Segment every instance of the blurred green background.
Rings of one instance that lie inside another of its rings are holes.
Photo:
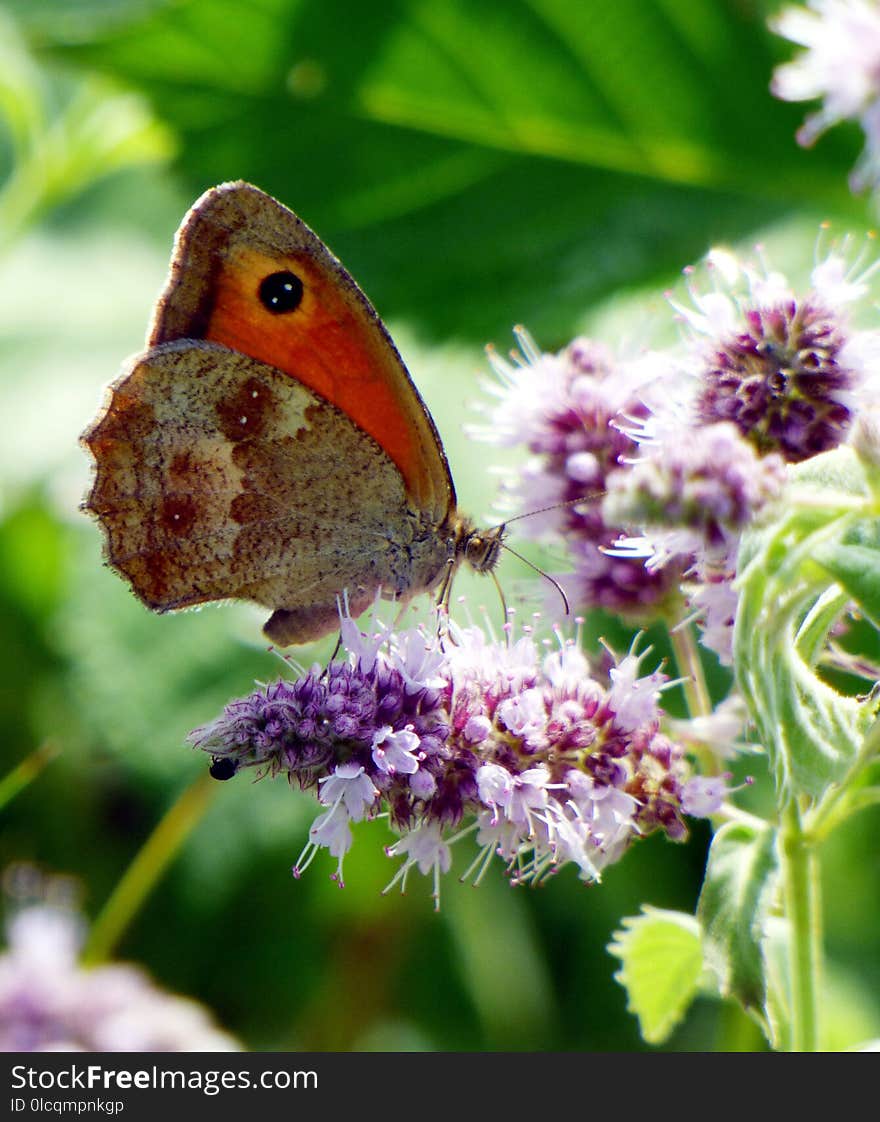
[[[230,699],[284,669],[259,639],[262,614],[239,604],[153,618],[101,563],[100,533],[78,510],[90,468],[76,441],[124,357],[140,348],[177,223],[200,191],[225,179],[248,178],[294,208],[344,260],[389,324],[444,435],[463,507],[483,518],[494,500],[486,453],[461,434],[486,367],[480,347],[491,340],[506,350],[512,324],[523,322],[549,351],[598,319],[636,333],[646,314],[664,315],[661,292],[712,243],[763,240],[809,261],[820,219],[857,233],[872,220],[867,202],[848,195],[845,179],[861,144],[856,130],[839,129],[806,154],[793,141],[804,107],[779,104],[767,93],[772,66],[790,53],[764,29],[770,4],[735,0],[293,0],[17,0],[0,7],[0,417],[0,599],[3,774],[47,743],[59,754],[2,812],[1,865],[23,859],[81,879],[85,912],[94,918],[163,813],[205,767],[183,738]],[[361,826],[341,891],[327,878],[335,862],[323,853],[298,883],[288,873],[304,842],[315,804],[276,781],[217,784],[209,809],[121,941],[119,956],[142,962],[162,985],[199,998],[251,1049],[634,1050],[643,1047],[605,947],[618,922],[643,904],[692,910],[699,887],[708,835],[698,827],[685,848],[650,838],[590,889],[568,869],[540,890],[510,889],[497,868],[476,892],[447,876],[439,916],[432,911],[428,884],[415,875],[405,896],[378,894],[393,874],[381,821]],[[828,942],[843,1043],[880,1032],[876,818],[864,814],[837,840],[824,868]],[[701,1000],[665,1047],[674,1050],[759,1049],[761,1037],[734,1008]],[[498,608],[482,585],[468,595]]]

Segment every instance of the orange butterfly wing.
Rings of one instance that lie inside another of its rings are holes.
[[[235,181],[208,190],[193,206],[179,229],[170,277],[158,304],[147,347],[184,338],[215,341],[287,373],[341,410],[382,447],[402,475],[407,495],[438,528],[450,520],[455,510],[455,495],[449,468],[437,430],[381,320],[354,281],[316,235],[291,211],[250,184]],[[268,308],[259,295],[265,278],[288,272],[301,283],[301,298],[294,311],[279,313]]]

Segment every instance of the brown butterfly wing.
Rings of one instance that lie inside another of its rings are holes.
[[[450,546],[427,515],[408,500],[400,472],[380,446],[340,411],[294,379],[269,366],[217,344],[183,341],[156,346],[134,360],[129,371],[110,388],[103,413],[82,438],[96,460],[96,475],[85,506],[99,518],[106,532],[108,560],[147,605],[159,612],[228,597],[251,600],[276,610],[266,630],[278,643],[303,642],[332,630],[337,624],[337,598],[345,589],[355,615],[367,606],[380,586],[385,594],[405,599],[434,585],[446,567]]]
[[[381,445],[401,473],[409,497],[437,526],[450,520],[455,508],[454,489],[442,444],[432,420],[382,322],[358,286],[321,241],[295,214],[260,190],[242,181],[211,188],[194,204],[178,232],[170,276],[158,305],[147,343],[148,347],[179,339],[203,339],[220,343],[283,371],[337,407]],[[262,280],[278,272],[292,272],[303,284],[301,304],[284,315],[265,307],[259,296]]]

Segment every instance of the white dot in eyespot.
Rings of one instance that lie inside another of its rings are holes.
[[[259,391],[253,389],[252,393],[252,397],[253,399],[257,399],[259,395]]]
[[[246,425],[247,423],[247,417],[245,416],[241,416],[240,419],[240,424],[242,425]]]

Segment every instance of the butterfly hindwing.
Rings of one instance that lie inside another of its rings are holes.
[[[111,388],[103,413],[82,438],[97,460],[96,478],[86,504],[106,528],[108,562],[128,579],[140,599],[159,612],[217,599],[243,598],[277,610],[272,638],[301,642],[333,629],[339,594],[344,588],[356,613],[365,608],[379,587],[388,595],[408,596],[433,585],[447,560],[448,547],[425,516],[408,501],[401,475],[383,449],[339,410],[295,380],[272,367],[216,344],[186,340],[155,346],[134,360],[129,371]]]

